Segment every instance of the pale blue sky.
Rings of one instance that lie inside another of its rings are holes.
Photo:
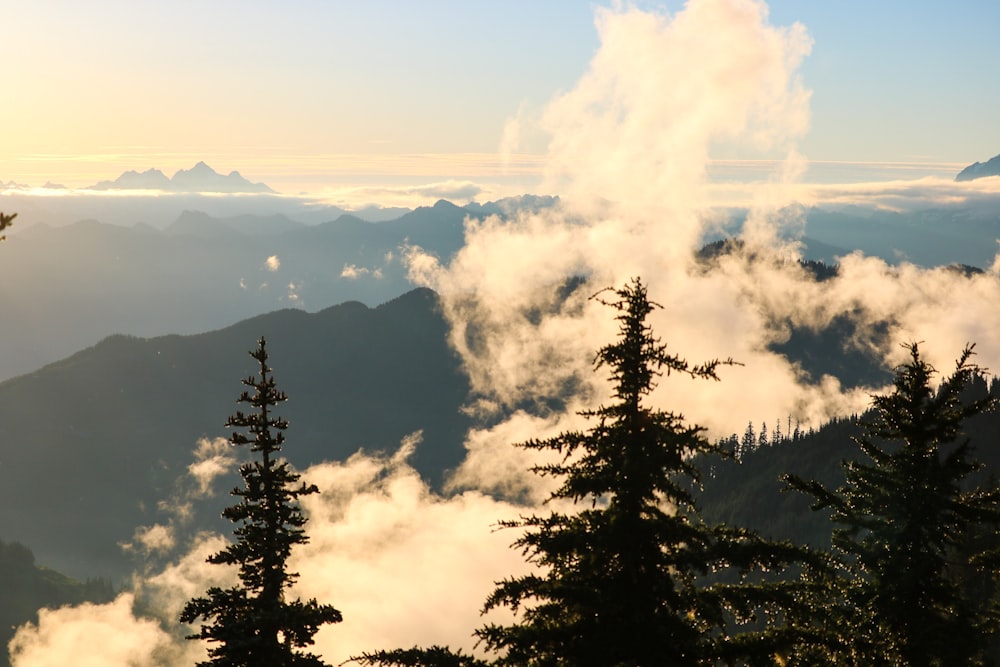
[[[0,179],[39,185],[47,179],[78,186],[117,176],[123,169],[159,167],[169,174],[202,158],[221,171],[235,169],[284,190],[324,187],[336,181],[375,182],[382,172],[400,182],[483,177],[480,156],[497,152],[505,121],[522,111],[537,112],[558,92],[574,87],[599,45],[591,3],[578,1],[406,2],[399,0],[162,2],[42,0],[4,3],[0,55],[5,65],[5,101],[0,113],[6,136],[0,150]],[[799,149],[811,161],[968,163],[1000,153],[1000,90],[995,73],[1000,57],[1000,4],[990,0],[956,2],[904,0],[775,0],[770,3],[772,24],[804,23],[815,44],[800,70],[805,87],[812,91],[812,124]],[[683,2],[637,2],[640,8],[677,12]],[[435,164],[406,162],[412,154],[435,154]],[[442,156],[453,156],[457,165],[451,173]],[[543,142],[524,149],[542,153]]]

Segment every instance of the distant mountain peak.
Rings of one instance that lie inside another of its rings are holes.
[[[976,162],[964,168],[954,179],[959,182],[972,180],[984,177],[1000,175],[1000,154],[990,159],[984,163]]]
[[[152,168],[142,172],[130,170],[123,173],[113,181],[102,181],[88,189],[99,190],[117,190],[140,189],[159,190],[169,192],[192,193],[206,192],[217,193],[274,193],[273,189],[262,183],[254,183],[242,177],[238,171],[232,171],[227,175],[220,174],[203,161],[199,161],[190,169],[177,171],[172,178],[168,178],[162,171]]]

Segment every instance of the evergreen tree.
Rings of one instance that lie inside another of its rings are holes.
[[[484,605],[484,612],[507,606],[519,617],[513,625],[488,624],[476,632],[481,644],[494,656],[491,663],[439,648],[372,652],[355,659],[364,664],[438,667],[499,665],[597,667],[712,666],[719,664],[774,664],[775,655],[792,647],[808,633],[779,622],[796,616],[799,601],[809,599],[810,581],[768,579],[763,570],[801,562],[822,564],[822,560],[790,544],[769,543],[750,531],[704,524],[698,513],[691,490],[701,482],[700,462],[725,452],[705,439],[702,426],[687,425],[681,415],[654,409],[644,403],[660,376],[671,373],[718,381],[717,368],[734,362],[716,360],[695,366],[668,352],[645,321],[657,304],[648,301],[646,287],[637,279],[602,302],[618,310],[619,340],[600,349],[594,365],[610,370],[614,402],[582,414],[595,422],[592,429],[519,444],[522,448],[556,451],[560,462],[535,467],[534,472],[563,480],[550,500],[581,506],[581,511],[527,517],[501,525],[528,530],[514,543],[539,570],[532,574],[500,581]]]
[[[762,422],[759,435],[758,442],[758,447],[762,448],[770,445],[771,441],[768,434],[768,430],[766,422]]]
[[[953,373],[942,381],[936,393],[930,385],[936,371],[920,357],[917,344],[908,345],[910,360],[896,369],[893,392],[873,398],[874,418],[866,423],[865,434],[856,440],[866,460],[844,462],[845,483],[832,491],[816,481],[787,476],[789,485],[816,498],[814,509],[828,508],[837,527],[833,532],[833,547],[842,560],[842,571],[829,584],[829,592],[819,609],[831,634],[838,638],[840,650],[826,664],[923,666],[982,665],[991,636],[1000,629],[1000,610],[995,601],[974,596],[963,582],[973,575],[961,572],[969,566],[995,590],[1000,554],[983,546],[982,534],[995,536],[1000,520],[1000,490],[995,483],[978,487],[968,478],[980,468],[962,431],[964,421],[994,407],[995,400],[974,386],[981,382],[980,369],[971,362],[972,347],[965,348]]]
[[[753,451],[756,446],[756,436],[754,432],[752,421],[749,422],[746,430],[740,443],[739,455],[741,456],[750,452]]]
[[[316,656],[300,650],[313,644],[313,636],[323,624],[341,622],[341,613],[329,605],[319,605],[316,600],[287,602],[284,594],[298,576],[285,568],[292,547],[307,542],[303,527],[307,523],[298,503],[298,497],[319,492],[316,487],[299,483],[300,476],[280,457],[287,421],[273,414],[274,407],[288,398],[277,387],[267,363],[265,340],[261,338],[251,355],[259,364],[259,375],[242,380],[252,390],[242,392],[239,402],[248,404],[253,410],[245,414],[239,410],[227,420],[226,426],[235,428],[230,438],[232,445],[247,446],[260,457],[240,467],[245,486],[231,492],[242,500],[224,510],[223,516],[239,526],[233,530],[237,541],[207,559],[209,563],[238,566],[239,584],[229,589],[209,588],[207,596],[190,600],[179,617],[182,623],[192,623],[200,618],[206,620],[198,633],[187,637],[215,643],[209,650],[211,660],[200,665],[219,667],[266,667],[317,666],[325,664]]]
[[[11,226],[13,223],[15,217],[16,219],[17,213],[9,214],[5,214],[2,212],[0,212],[0,232],[1,232]],[[0,241],[6,240],[6,236],[0,234]]]
[[[768,543],[749,531],[707,525],[700,519],[691,490],[701,481],[700,461],[723,453],[703,436],[703,427],[686,424],[682,415],[650,408],[645,402],[660,376],[674,374],[718,381],[717,367],[734,362],[715,360],[696,366],[669,352],[645,321],[655,307],[641,281],[637,279],[602,302],[616,309],[620,338],[599,351],[594,365],[609,369],[614,402],[582,414],[596,423],[590,430],[522,443],[523,448],[556,451],[561,461],[536,467],[534,472],[563,480],[550,499],[584,506],[580,512],[524,517],[505,526],[528,529],[515,543],[539,572],[502,581],[486,601],[485,611],[506,606],[520,616],[514,625],[488,625],[476,633],[485,647],[499,655],[498,664],[596,666],[713,665],[721,661],[772,661],[774,653],[795,641],[784,627],[760,625],[752,632],[740,625],[766,609],[779,610],[801,598],[803,583],[741,578],[750,571],[781,567],[807,556],[791,545]],[[719,572],[735,573],[730,579],[720,579]]]

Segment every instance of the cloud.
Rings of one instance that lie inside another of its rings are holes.
[[[85,667],[105,667],[109,665],[133,665],[137,667],[172,664],[179,665],[204,659],[204,650],[199,647],[180,644],[155,621],[136,617],[133,612],[133,596],[124,592],[114,602],[103,605],[84,604],[79,606],[40,610],[38,623],[20,627],[9,645],[12,667],[62,667],[67,664]]]
[[[475,490],[444,496],[434,493],[406,461],[422,438],[417,432],[406,439],[395,454],[374,456],[357,453],[346,461],[321,463],[301,471],[304,482],[317,485],[321,493],[303,498],[309,543],[294,549],[288,567],[301,575],[290,596],[333,604],[345,615],[342,623],[324,627],[317,636],[315,649],[331,664],[338,664],[352,655],[380,648],[437,643],[474,650],[472,631],[482,622],[478,612],[496,580],[526,570],[520,553],[509,548],[517,533],[494,530],[498,520],[516,518],[524,509]],[[206,563],[207,557],[225,547],[227,537],[205,532],[195,534],[165,566],[134,579],[133,591],[104,606],[88,604],[42,613],[39,624],[21,627],[12,645],[16,667],[75,664],[129,664],[137,667],[192,664],[204,655],[205,643],[180,639],[192,629],[180,627],[175,620],[188,599],[203,595],[210,586],[229,586],[236,583],[235,569]],[[152,617],[138,615],[134,599]]]
[[[318,485],[322,493],[303,499],[310,518],[310,543],[294,553],[289,565],[302,575],[294,593],[331,602],[345,615],[342,623],[324,628],[317,636],[317,647],[327,660],[335,663],[358,652],[403,646],[445,644],[472,650],[474,643],[471,633],[482,622],[477,614],[495,581],[526,569],[519,553],[508,548],[516,533],[493,530],[498,520],[515,518],[522,509],[473,490],[450,496],[435,495],[405,459],[417,442],[411,438],[394,456],[376,457],[357,454],[344,463],[326,463],[309,468],[302,474],[307,481]]]
[[[840,395],[830,383],[803,396],[802,374],[765,348],[780,332],[774,330],[737,280],[699,270],[693,255],[705,233],[710,200],[707,174],[711,149],[720,142],[742,143],[791,156],[775,165],[771,180],[786,181],[800,171],[793,143],[808,127],[808,97],[796,70],[811,46],[803,27],[778,28],[768,24],[766,7],[759,2],[705,0],[690,2],[674,17],[630,8],[596,12],[601,46],[576,86],[552,100],[541,117],[551,136],[545,176],[550,189],[561,194],[563,206],[505,221],[494,219],[467,223],[466,244],[447,265],[415,251],[409,255],[411,277],[441,292],[452,328],[451,341],[463,359],[483,406],[511,407],[561,394],[574,386],[593,402],[607,397],[605,378],[592,372],[593,352],[616,335],[613,313],[588,297],[597,289],[642,276],[663,308],[654,315],[653,326],[679,353],[695,361],[732,356],[747,365],[723,371],[723,383],[691,383],[679,378],[665,379],[655,399],[715,429],[743,428],[751,416],[793,413],[816,418],[831,411],[830,402],[855,404],[862,397]],[[758,237],[774,240],[773,197],[755,200]],[[745,398],[747,376],[766,378],[769,392]],[[587,278],[587,285],[567,294],[562,287],[574,276]],[[794,250],[782,247],[774,251],[789,255]],[[719,411],[718,405],[742,406]]]
[[[378,279],[383,277],[383,272],[381,268],[372,269],[365,267],[360,267],[352,263],[346,263],[340,274],[341,277],[349,280],[355,280],[368,275]],[[392,253],[390,252],[385,255],[386,264],[392,260]]]
[[[226,438],[217,437],[212,439],[202,438],[198,440],[194,454],[195,461],[188,466],[187,471],[190,478],[194,480],[197,485],[196,497],[204,497],[212,493],[212,485],[218,477],[232,471],[236,461],[233,447]]]
[[[275,272],[280,268],[281,264],[280,260],[277,255],[270,255],[265,261],[265,266],[268,271]]]

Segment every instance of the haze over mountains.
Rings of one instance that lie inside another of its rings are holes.
[[[38,224],[14,230],[5,246],[4,262],[0,262],[0,296],[7,308],[5,335],[0,342],[0,378],[30,371],[116,333],[145,336],[175,333],[198,333],[279,308],[295,307],[314,311],[349,300],[358,300],[373,306],[393,298],[413,287],[406,274],[403,255],[407,247],[419,246],[444,259],[461,247],[465,218],[478,219],[507,207],[539,205],[534,198],[466,209],[442,201],[433,207],[417,209],[389,222],[371,223],[349,214],[312,226],[281,214],[265,215],[247,214],[218,218],[196,211],[185,211],[162,230],[140,224],[128,227],[87,220],[61,227]]]

